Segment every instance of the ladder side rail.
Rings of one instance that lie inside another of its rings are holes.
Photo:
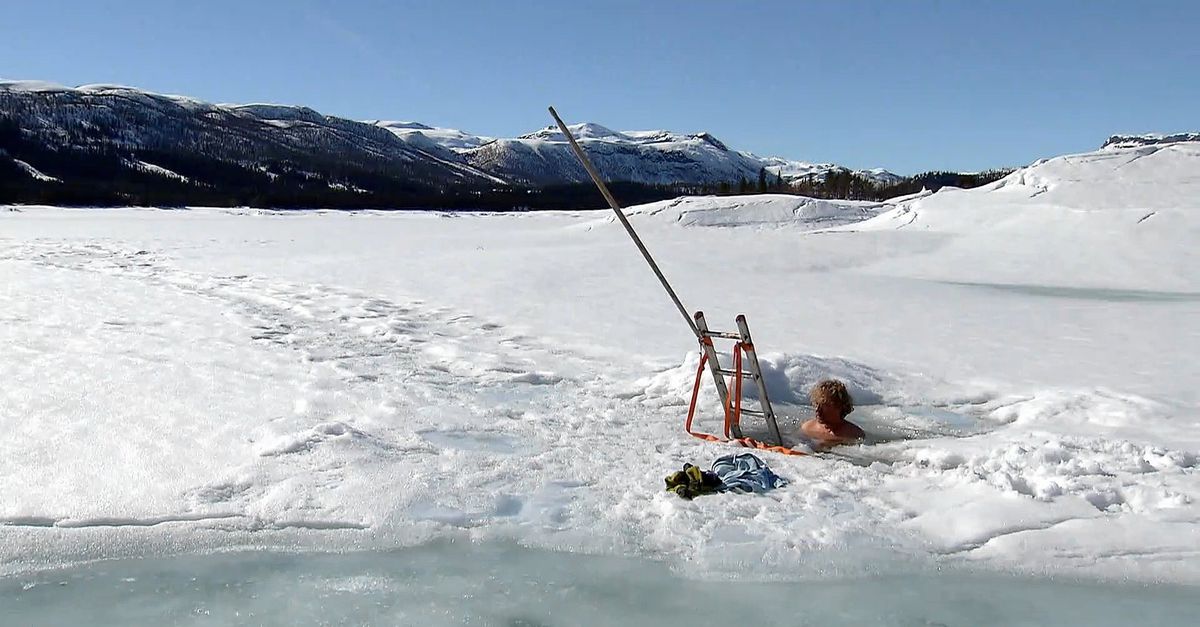
[[[740,427],[729,419],[729,393],[724,378],[721,374],[716,351],[710,338],[704,334],[709,332],[703,313],[698,310],[694,315],[695,324],[701,336],[701,347],[707,357],[707,364],[716,386],[723,411],[725,412],[725,424],[730,425],[733,435],[738,438],[742,437]],[[727,438],[730,433],[725,433]]]
[[[743,358],[744,352],[742,344],[739,342],[734,348],[733,353],[735,377],[731,380],[734,390],[733,396],[731,399],[732,409],[730,413],[731,419],[730,421],[733,426],[731,430],[736,429],[740,434],[740,421],[742,410],[742,403],[744,391],[743,388],[744,379],[741,375],[743,371]]]
[[[736,319],[737,326],[741,335],[741,339],[751,373],[758,389],[761,409],[776,445],[783,446],[783,442],[768,395],[765,383],[749,331],[747,322],[744,315],[739,314]]]

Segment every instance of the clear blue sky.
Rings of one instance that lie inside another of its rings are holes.
[[[708,130],[734,147],[762,154],[908,172],[939,168],[968,170],[1026,163],[1040,157],[1095,148],[1112,132],[1200,130],[1200,1],[864,1],[558,0],[457,1],[285,0],[7,0],[0,9],[0,78],[47,80],[64,84],[116,83],[219,102],[273,102],[306,105],[324,113],[359,119],[401,119],[509,137],[548,125],[545,105],[554,104],[569,122],[594,121],[616,129]]]

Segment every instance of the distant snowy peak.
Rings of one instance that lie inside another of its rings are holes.
[[[18,81],[0,80],[0,92],[51,94],[73,93],[85,96],[119,96],[130,100],[151,103],[155,101],[166,102],[191,109],[215,106],[187,96],[160,94],[122,85],[104,84],[93,84],[70,87],[44,81],[32,81],[24,80]]]
[[[617,141],[633,141],[630,137],[595,123],[582,123],[567,126],[577,140],[598,139]],[[566,138],[556,126],[549,126],[534,132],[521,136],[517,139],[552,141],[557,142],[565,142]]]
[[[858,174],[881,184],[888,185],[899,183],[905,178],[882,168],[872,168],[870,169],[860,170],[854,171]]]
[[[567,126],[577,140],[586,140],[603,141],[635,145],[647,145],[696,142],[709,144],[718,150],[727,151],[728,147],[707,132],[684,134],[663,130],[617,131],[596,123],[587,122]],[[556,126],[548,126],[537,131],[519,136],[518,140],[536,140],[552,142],[567,142],[566,138]]]
[[[325,116],[309,108],[287,105],[265,104],[247,104],[245,105],[222,105],[227,109],[248,114],[265,120],[319,122],[324,121]]]
[[[1101,149],[1117,149],[1159,144],[1166,144],[1182,142],[1200,142],[1200,132],[1183,132],[1172,134],[1161,134],[1155,133],[1136,135],[1125,135],[1119,134],[1110,136],[1106,142],[1102,145]]]
[[[186,96],[156,93],[128,86],[109,84],[93,84],[70,87],[44,81],[23,81],[0,80],[0,93],[20,94],[76,95],[82,98],[100,96],[119,97],[130,102],[147,104],[162,103],[178,106],[192,111],[203,110],[218,110],[236,112],[273,119],[289,119],[304,115],[314,115],[320,118],[325,117],[306,107],[268,104],[213,104]]]
[[[44,93],[67,92],[100,93],[129,91],[147,95],[157,96],[161,95],[126,86],[109,84],[93,84],[70,87],[46,81],[24,80],[0,80],[0,89],[14,91]]]
[[[435,128],[418,122],[408,121],[391,121],[377,120],[369,123],[372,123],[390,130],[403,131],[415,130],[419,131],[436,130]]]
[[[815,179],[819,180],[832,171],[849,171],[881,184],[894,184],[903,178],[881,168],[866,170],[853,170],[836,164],[803,162],[776,157],[760,157],[748,152],[731,150],[726,144],[708,132],[690,133],[677,133],[665,130],[614,131],[602,125],[590,122],[567,126],[578,140],[588,142],[589,148],[611,155],[612,149],[606,150],[596,145],[603,143],[612,144],[617,150],[621,146],[634,147],[645,154],[647,149],[695,160],[712,166],[713,177],[703,180],[690,180],[686,182],[735,182],[740,178],[754,180],[762,169],[789,182]],[[552,126],[519,137],[518,140],[530,140],[565,143],[566,139],[557,127]],[[657,182],[643,177],[644,182]]]
[[[853,170],[833,163],[813,163],[783,159],[778,157],[759,158],[767,171],[773,175],[782,177],[787,182],[794,183],[809,180],[821,180],[831,172],[851,172],[880,185],[891,185],[900,181],[904,178],[881,168],[877,168],[865,170]]]
[[[440,128],[429,126],[418,122],[377,120],[368,122],[387,130],[403,140],[427,148],[436,145],[451,151],[459,151],[472,149],[494,140],[494,138],[475,135],[455,129]]]
[[[735,183],[742,179],[754,182],[762,169],[789,182],[820,179],[832,171],[850,171],[881,184],[896,183],[901,177],[882,169],[856,171],[834,164],[816,164],[773,157],[763,158],[747,152],[733,150],[710,133],[680,133],[664,130],[617,131],[598,123],[585,122],[567,126],[575,138],[584,144],[600,170],[608,179],[653,184],[694,184]],[[586,173],[577,164],[566,138],[557,126],[550,126],[510,139],[501,139],[474,135],[457,130],[432,127],[416,122],[372,121],[402,139],[425,150],[445,149],[459,156],[476,167],[508,180],[534,185],[587,181]]]
[[[0,79],[0,89],[12,91],[33,92],[67,91],[72,89],[55,83],[45,81],[23,80],[14,80]]]
[[[708,134],[680,134],[662,130],[638,131],[615,131],[601,124],[587,122],[569,126],[570,131],[586,148],[591,159],[607,180],[659,185],[664,184],[704,185],[755,179],[761,166],[757,160],[744,153],[734,152]],[[462,153],[475,166],[517,183],[539,185],[586,182],[589,177],[577,161],[565,137],[557,127],[548,127],[511,139],[502,139]]]

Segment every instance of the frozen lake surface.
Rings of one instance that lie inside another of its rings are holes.
[[[58,611],[257,611],[255,596],[302,610],[328,602],[329,616],[364,611],[499,612],[487,619],[570,624],[614,611],[721,617],[724,602],[771,621],[796,614],[849,623],[893,610],[918,624],[1034,621],[1101,624],[1114,617],[1174,617],[1193,606],[1173,586],[1200,582],[1200,196],[1200,144],[1177,145],[1052,158],[975,191],[949,190],[871,207],[782,196],[686,198],[634,208],[631,219],[685,301],[721,330],[745,312],[785,433],[811,414],[806,392],[821,378],[836,377],[848,385],[868,441],[816,456],[763,455],[788,485],[764,495],[721,494],[685,501],[663,490],[666,474],[740,449],[687,436],[682,427],[699,357],[694,339],[609,213],[467,214],[303,211],[14,208],[0,212],[0,570],[10,593],[3,610]],[[887,603],[810,603],[795,583],[755,584],[762,580],[820,582],[829,598],[887,599]],[[403,569],[425,572],[435,606],[417,605]],[[719,429],[717,395],[705,384],[697,427]],[[58,567],[68,585],[22,587]],[[479,605],[453,591],[475,587]],[[557,607],[601,608],[560,616]],[[504,591],[528,584],[529,600]],[[157,580],[177,592],[155,596]]]
[[[960,626],[1080,625],[1106,627],[1194,625],[1200,606],[1195,590],[1183,586],[1103,583],[964,572],[953,568],[926,573],[890,569],[872,576],[846,578],[833,574],[804,581],[722,581],[686,579],[659,563],[641,559],[579,555],[530,549],[510,544],[455,542],[384,552],[331,554],[250,552],[109,561],[0,579],[0,616],[5,624],[42,625],[350,625],[373,624],[416,625],[577,626],[627,624],[689,627],[714,624]]]

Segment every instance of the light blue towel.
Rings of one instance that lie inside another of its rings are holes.
[[[740,453],[723,456],[714,461],[712,465],[712,470],[721,480],[726,490],[741,493],[763,493],[778,487],[786,486],[788,481],[777,475],[758,457],[750,453]]]

